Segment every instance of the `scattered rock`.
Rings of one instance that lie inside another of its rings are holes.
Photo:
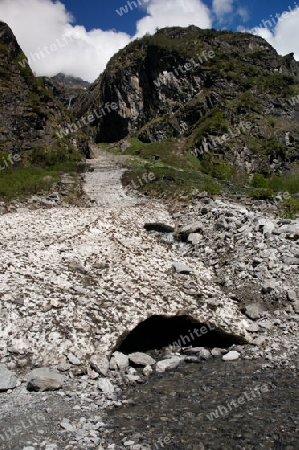
[[[106,376],[109,370],[109,361],[106,356],[99,355],[97,354],[93,354],[90,360],[90,365],[92,369],[98,373],[104,375],[102,376]]]
[[[287,265],[289,266],[294,265],[299,265],[299,258],[295,257],[283,257],[282,262]]]
[[[226,361],[230,361],[237,360],[239,358],[240,354],[239,352],[235,351],[229,351],[228,353],[222,356],[222,360]]]
[[[211,359],[212,356],[209,350],[204,348],[203,346],[201,349],[200,347],[200,351],[199,353],[200,359],[205,360]]]
[[[140,352],[136,352],[128,355],[130,361],[137,365],[142,366],[150,366],[155,364],[156,362],[152,357],[144,353]]]
[[[266,280],[262,286],[262,292],[265,293],[270,293],[275,290],[276,284],[275,280]]]
[[[254,323],[250,325],[247,329],[247,331],[252,333],[257,332],[259,332],[260,329],[258,324],[256,323]]]
[[[265,309],[261,304],[257,303],[252,303],[248,305],[247,305],[245,309],[245,313],[250,319],[255,320],[259,319],[259,318],[263,317],[264,313],[265,313]]]
[[[129,367],[129,357],[126,355],[120,352],[116,351],[117,352],[114,352],[111,359],[113,360],[112,363],[112,368],[110,363],[110,367],[112,370],[113,366],[114,361],[115,362],[117,366],[118,369],[123,370]]]
[[[67,357],[70,363],[74,365],[80,365],[83,363],[72,353],[68,353]]]
[[[104,393],[104,394],[109,395],[113,394],[115,390],[115,388],[114,386],[109,379],[105,378],[102,378],[98,380],[98,389]]]
[[[148,375],[152,374],[153,370],[151,366],[149,365],[147,365],[147,366],[143,368],[143,374],[146,376],[150,376]]]
[[[193,270],[190,267],[182,263],[173,263],[172,266],[175,271],[180,274],[188,274]]]
[[[221,357],[223,353],[223,350],[219,348],[213,348],[211,352],[211,355],[214,357]]]
[[[61,428],[62,428],[67,431],[72,432],[76,430],[76,426],[75,428],[72,424],[71,425],[69,419],[65,418],[63,418],[63,419],[60,423]]]
[[[166,371],[166,370],[170,370],[176,368],[184,359],[184,357],[174,356],[174,357],[167,359],[159,361],[156,365],[156,372],[158,373],[162,373]]]
[[[296,292],[294,290],[291,290],[287,291],[287,297],[289,301],[294,302],[297,300]]]
[[[188,236],[188,242],[190,242],[193,244],[191,245],[196,245],[200,243],[202,239],[202,235],[199,233],[190,233]]]

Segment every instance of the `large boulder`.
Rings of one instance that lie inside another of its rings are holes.
[[[7,369],[4,365],[0,365],[0,392],[7,391],[8,389],[12,389],[16,387],[16,382],[17,380],[15,374]]]
[[[64,381],[64,377],[57,372],[48,368],[38,368],[31,371],[28,378],[27,383],[27,389],[30,391],[52,391],[57,390],[63,385]]]

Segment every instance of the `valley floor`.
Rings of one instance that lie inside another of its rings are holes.
[[[248,230],[256,218],[241,205],[224,205],[219,201],[198,201],[198,206],[180,213],[181,228],[195,222],[200,208],[236,211],[236,223],[241,215],[246,218],[236,230],[240,239],[249,237],[239,233],[258,233],[259,251],[255,265],[264,265],[262,252],[274,245],[285,249],[281,257],[294,258],[287,263],[279,261],[266,267],[267,275],[283,276],[282,281],[277,279],[277,287],[264,287],[270,294],[263,297],[265,310],[254,318],[244,314],[246,303],[240,294],[243,265],[234,274],[228,267],[234,289],[229,289],[230,283],[219,283],[216,264],[209,265],[211,252],[199,246],[168,240],[167,236],[144,230],[144,223],[162,223],[172,226],[176,224],[167,207],[160,202],[126,192],[121,185],[122,165],[115,157],[99,151],[87,164],[85,176],[85,191],[90,200],[88,207],[59,207],[31,210],[23,208],[0,217],[0,313],[1,317],[0,340],[0,362],[17,375],[17,387],[7,393],[0,393],[0,449],[65,449],[122,448],[143,449],[148,444],[155,448],[153,439],[165,434],[160,424],[171,422],[171,412],[159,411],[153,424],[140,410],[140,424],[122,418],[119,430],[117,423],[118,409],[129,405],[118,388],[104,396],[97,388],[99,375],[88,366],[92,354],[109,355],[132,329],[152,315],[167,316],[188,315],[202,323],[211,323],[218,329],[243,337],[252,345],[235,347],[241,357],[238,361],[224,362],[218,358],[202,360],[200,371],[210,370],[214,378],[224,377],[236,384],[238,377],[246,376],[252,385],[256,375],[259,383],[266,383],[270,373],[275,369],[279,383],[289,382],[292,401],[287,412],[285,401],[286,389],[274,391],[275,407],[265,399],[265,414],[283,414],[287,439],[282,429],[270,436],[268,441],[254,446],[254,431],[250,424],[249,439],[238,446],[230,447],[228,436],[243,418],[238,416],[220,437],[212,444],[206,436],[201,443],[184,435],[181,441],[177,437],[163,447],[171,449],[296,449],[299,445],[294,436],[298,431],[298,387],[294,375],[298,367],[298,275],[297,254],[299,241],[289,236],[284,224],[271,219],[280,233],[274,235],[259,232],[259,227],[265,227],[264,222],[258,223],[258,231]],[[26,389],[26,379],[32,368],[45,366],[57,369],[67,378],[63,389],[57,392],[29,393]],[[228,395],[237,396],[245,389],[229,391],[229,382],[220,383],[218,391],[213,388],[206,413],[218,405],[224,405]],[[261,296],[263,275],[253,276],[243,285],[254,286],[252,300]],[[151,386],[159,386],[164,375],[152,375],[144,392]],[[141,383],[137,388],[131,387],[130,395],[144,402]],[[179,274],[172,268],[178,262],[188,266],[190,274]],[[186,409],[187,424],[196,413],[180,400],[180,408]],[[198,372],[198,362],[190,365],[191,372],[177,376],[195,377]],[[105,411],[112,407],[116,418],[110,427]],[[153,395],[147,407],[156,409],[160,397]],[[155,438],[142,432],[148,426],[156,428]],[[137,371],[138,382],[147,383],[147,378]],[[220,242],[211,235],[207,239],[217,247]],[[231,372],[223,374],[223,364],[230,364]],[[125,435],[126,426],[131,430],[128,439],[120,443]],[[163,401],[163,408],[173,408],[173,402]],[[131,439],[133,426],[141,436]],[[176,384],[172,379],[170,393],[176,390]],[[214,432],[211,425],[206,428],[205,434]],[[263,408],[257,399],[260,416]],[[218,276],[226,277],[219,267]],[[178,374],[188,371],[187,364]],[[33,412],[39,412],[39,418],[34,419]],[[194,400],[206,404],[205,398]],[[198,379],[192,389],[198,389]],[[128,384],[134,380],[127,377]]]

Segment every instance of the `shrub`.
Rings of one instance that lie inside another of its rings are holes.
[[[299,200],[292,198],[294,197],[290,197],[282,201],[282,205],[281,203],[282,211],[281,215],[287,218],[294,219],[299,211]]]
[[[252,187],[265,189],[268,188],[268,181],[262,174],[256,173],[255,173],[252,180],[251,185]]]
[[[272,190],[268,189],[257,189],[250,194],[252,198],[259,200],[268,200],[273,198],[274,196],[274,194]]]

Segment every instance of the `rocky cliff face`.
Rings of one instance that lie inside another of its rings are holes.
[[[46,88],[44,78],[36,78],[27,63],[26,59],[11,30],[5,23],[0,22],[0,89],[1,93],[0,100],[0,151],[2,156],[8,153],[21,155],[17,164],[26,165],[33,163],[43,164],[48,158],[53,162],[65,159],[80,158],[76,148],[84,148],[84,141],[80,143],[78,139],[74,140],[66,136],[62,139],[56,134],[60,129],[59,125],[67,124],[72,121],[72,117],[67,113],[63,105],[53,97],[52,91]],[[88,152],[86,145],[84,150]]]
[[[90,87],[90,83],[81,79],[77,77],[68,76],[63,73],[60,73],[55,76],[51,77],[45,77],[45,85],[47,89],[51,90],[53,96],[65,105],[68,110],[72,109],[73,104],[75,99]]]
[[[172,137],[185,139],[185,152],[191,152],[199,158],[214,157],[221,159],[250,173],[256,171],[266,173],[289,169],[291,163],[297,160],[299,136],[298,122],[299,112],[298,103],[293,101],[299,91],[299,65],[294,59],[292,54],[282,57],[263,39],[249,34],[210,30],[202,30],[192,26],[186,29],[176,28],[161,29],[153,36],[147,36],[132,43],[115,55],[108,64],[106,70],[90,88],[86,96],[81,97],[75,108],[77,115],[86,115],[108,102],[118,104],[116,109],[93,121],[92,133],[97,142],[115,142],[129,135],[138,137],[144,142],[158,141]],[[247,130],[243,129],[247,122]]]

